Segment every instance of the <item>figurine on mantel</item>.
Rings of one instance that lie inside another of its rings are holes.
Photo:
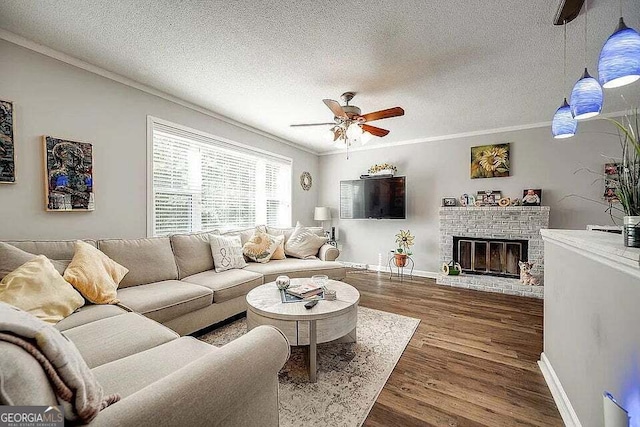
[[[531,274],[531,270],[534,264],[529,262],[525,262],[519,261],[520,273],[520,282],[526,285],[539,286],[539,280]]]

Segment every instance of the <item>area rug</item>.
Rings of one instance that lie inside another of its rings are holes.
[[[280,426],[360,426],[365,420],[375,401],[414,333],[420,320],[391,313],[360,307],[358,307],[357,343],[327,343],[318,345],[318,370],[317,383],[309,384],[306,366],[306,347],[293,347],[291,357],[279,373],[280,417]],[[220,347],[246,333],[246,319],[242,318],[199,337],[203,341]]]

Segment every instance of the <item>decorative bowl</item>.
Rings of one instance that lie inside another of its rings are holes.
[[[326,275],[313,275],[311,279],[315,286],[322,287],[324,287],[327,283],[329,279],[330,278]]]
[[[283,290],[287,289],[290,285],[290,278],[285,275],[281,275],[283,276],[278,276],[275,281],[276,285],[278,289]]]

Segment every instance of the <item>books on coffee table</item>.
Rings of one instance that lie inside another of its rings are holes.
[[[323,292],[322,288],[315,285],[307,284],[302,284],[296,285],[290,287],[285,290],[285,292],[291,295],[301,298],[306,298],[314,296],[319,294]]]
[[[324,299],[324,293],[322,292],[313,296],[305,298],[298,297],[285,292],[284,290],[280,290],[281,300],[282,303],[288,303],[307,302],[313,299],[325,300]]]

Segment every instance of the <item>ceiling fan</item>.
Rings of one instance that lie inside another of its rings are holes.
[[[332,126],[330,129],[333,134],[333,141],[342,140],[348,148],[353,141],[359,140],[363,141],[371,135],[379,137],[383,137],[389,134],[389,130],[384,129],[367,124],[369,122],[404,115],[404,110],[400,107],[395,107],[362,115],[359,107],[349,104],[355,95],[355,92],[346,92],[341,95],[341,99],[344,101],[345,105],[340,105],[337,101],[329,99],[323,99],[324,104],[334,113],[334,122],[294,124],[290,127],[323,126],[327,125]]]

